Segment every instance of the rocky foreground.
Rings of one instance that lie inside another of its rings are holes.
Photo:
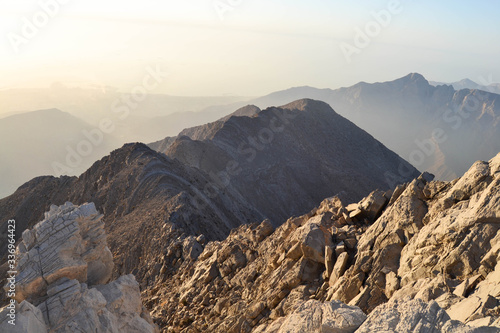
[[[56,332],[154,332],[158,331],[141,302],[139,286],[133,275],[124,275],[111,282],[113,267],[113,257],[107,246],[103,223],[93,204],[87,204],[77,207],[70,203],[58,207],[53,205],[50,211],[46,213],[43,221],[35,225],[33,229],[23,232],[23,239],[17,247],[17,274],[15,282],[14,312],[9,306],[0,310],[0,332],[20,332],[33,333]],[[11,313],[15,313],[15,321],[9,323],[13,318]],[[11,286],[9,282],[6,287],[9,291]]]
[[[308,214],[289,219],[276,229],[267,221],[238,227],[224,240],[207,242],[204,235],[192,236],[166,223],[162,231],[151,236],[160,242],[163,233],[178,237],[164,246],[163,256],[149,262],[150,280],[143,288],[142,299],[149,313],[142,306],[138,285],[133,275],[123,276],[112,282],[112,255],[106,245],[103,223],[93,204],[53,206],[43,221],[23,233],[23,240],[18,246],[18,276],[16,281],[17,319],[16,331],[6,322],[7,307],[0,314],[0,332],[156,332],[154,321],[163,332],[246,332],[250,333],[357,332],[500,332],[500,154],[488,162],[476,162],[464,176],[452,182],[433,181],[431,175],[425,173],[416,179],[387,192],[375,191],[357,203],[346,206],[336,197],[326,199]]]
[[[154,286],[143,291],[143,298],[154,319],[165,332],[257,332],[261,333],[308,332],[500,332],[500,266],[497,262],[500,248],[500,154],[489,162],[476,162],[463,177],[451,182],[432,181],[432,175],[426,174],[390,192],[375,191],[358,203],[345,206],[336,198],[328,198],[309,214],[290,219],[275,230],[269,222],[242,226],[232,231],[227,239],[206,244],[198,238],[179,236],[178,241],[170,246],[160,262],[161,268]]]

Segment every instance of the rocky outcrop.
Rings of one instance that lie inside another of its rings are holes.
[[[163,277],[154,288],[150,288],[143,294],[155,320],[167,331],[177,332],[191,330],[214,332],[249,332],[258,327],[267,327],[273,320],[292,314],[305,302],[311,298],[320,299],[325,293],[328,285],[325,268],[328,264],[332,269],[332,275],[341,275],[356,245],[356,240],[368,226],[362,223],[356,225],[351,221],[339,220],[347,212],[338,198],[329,198],[308,214],[290,219],[275,230],[269,221],[242,226],[232,231],[226,240],[206,243],[197,260],[181,260],[182,255],[179,251],[176,267],[168,265],[162,271]],[[296,316],[309,316],[316,312],[323,313],[324,322],[310,324],[328,327],[354,327],[351,321],[358,323],[347,314],[353,309],[334,301],[328,306],[317,301],[304,305],[304,313]],[[346,311],[346,318],[341,325],[331,318],[341,318]],[[316,310],[305,310],[310,306]]]
[[[93,203],[76,207],[69,202],[60,207],[52,206],[49,212],[45,213],[45,219],[36,225],[33,229],[24,231],[22,236],[22,240],[18,246],[18,262],[17,269],[19,273],[16,279],[16,300],[20,301],[27,299],[38,298],[47,293],[47,287],[63,277],[87,283],[91,285],[107,283],[111,277],[113,269],[112,255],[107,245],[102,216],[98,214]]]
[[[109,283],[113,268],[112,255],[107,246],[104,224],[93,203],[76,206],[68,202],[62,206],[51,206],[50,211],[45,214],[45,219],[36,225],[33,229],[25,231],[16,251],[18,262],[16,268],[18,272],[15,283],[15,302],[11,303],[15,307],[16,319],[16,332],[108,332],[157,332],[156,328],[141,302],[139,286],[132,274],[123,276]],[[12,324],[5,320],[0,323],[0,331],[11,332]],[[2,319],[6,318],[11,309],[7,307],[1,310]]]
[[[32,304],[26,301],[19,303],[14,303],[10,306],[0,309],[0,332],[19,333],[47,333],[48,330],[42,314],[41,310],[36,307]]]

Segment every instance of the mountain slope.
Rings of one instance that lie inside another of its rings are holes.
[[[147,281],[148,268],[143,266],[145,257],[159,256],[162,248],[174,240],[169,238],[174,233],[167,233],[160,243],[150,237],[163,231],[180,229],[189,234],[203,234],[209,239],[219,239],[228,234],[231,229],[242,224],[260,220],[261,216],[240,197],[236,196],[229,190],[212,198],[205,194],[205,188],[210,183],[208,175],[153,151],[143,144],[128,144],[100,160],[79,177],[42,177],[36,178],[20,187],[14,194],[0,201],[0,215],[5,218],[0,226],[2,230],[0,256],[5,254],[7,243],[7,219],[16,219],[16,237],[20,239],[22,231],[43,219],[43,212],[48,210],[51,204],[59,205],[69,201],[79,204],[87,202],[94,202],[97,208],[106,215],[104,219],[109,236],[108,241],[112,250],[115,254],[116,274],[129,273],[139,267],[137,274],[141,282]]]
[[[301,214],[313,207],[326,197],[338,195],[348,200],[357,200],[374,188],[386,189],[417,175],[416,170],[369,135],[344,118],[335,113],[326,103],[312,100],[300,100],[278,108],[270,108],[257,113],[250,117],[237,116],[181,132],[177,139],[167,138],[164,143],[158,142],[152,146],[161,149],[168,156],[205,171],[210,174],[219,188],[223,189],[230,185],[255,208],[276,225],[289,216]]]

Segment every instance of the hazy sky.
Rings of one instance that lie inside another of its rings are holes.
[[[159,66],[170,74],[155,92],[177,95],[218,95],[229,94],[255,96],[290,87],[305,85],[334,88],[351,85],[363,80],[369,82],[391,80],[417,71],[430,80],[450,82],[467,77],[475,81],[491,76],[495,82],[500,81],[500,27],[498,23],[499,1],[385,1],[267,0],[194,0],[183,1],[157,0],[42,0],[38,1],[16,0],[0,0],[0,89],[48,86],[56,80],[73,84],[90,83],[115,86],[125,91],[140,83],[148,66]],[[391,14],[383,21],[377,22],[373,14],[380,11]],[[368,40],[361,38],[355,43],[354,36],[370,28]],[[349,63],[341,50],[341,44],[353,52]]]

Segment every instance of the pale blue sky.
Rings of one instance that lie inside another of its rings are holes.
[[[375,21],[371,13],[389,9],[391,1],[348,1],[251,0],[192,0],[188,1],[148,0],[135,1],[125,0],[63,0],[56,13],[33,36],[20,41],[25,18],[30,22],[42,10],[38,1],[16,0],[0,0],[0,88],[46,86],[56,81],[78,84],[87,82],[115,86],[125,91],[140,83],[147,65],[158,65],[168,70],[169,78],[155,91],[175,95],[260,95],[294,86],[305,85],[334,88],[351,85],[361,80],[370,82],[390,80],[417,71],[431,80],[450,82],[467,77],[475,81],[491,76],[495,82],[500,81],[500,26],[498,22],[500,3],[493,1],[399,1],[400,12],[391,15],[390,23],[373,34],[368,45],[353,53],[348,63],[339,45],[345,43],[355,46],[353,39],[358,28],[362,30]],[[235,4],[220,17],[214,5],[219,3]],[[40,0],[44,3],[57,0]]]

